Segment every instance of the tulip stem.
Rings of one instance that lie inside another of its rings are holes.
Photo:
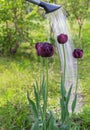
[[[64,71],[63,69],[64,73],[63,71],[63,78],[64,84],[65,86],[65,81],[66,69],[66,58],[64,45],[63,44],[63,48],[64,60]]]
[[[69,120],[68,119],[68,111],[66,101],[67,100],[66,95],[65,81],[66,67],[66,59],[65,46],[64,45],[62,46],[63,50],[63,61],[64,67],[63,72],[61,76],[61,97],[60,101],[61,107],[61,115],[62,127],[64,125],[65,121]]]
[[[40,60],[41,58],[41,77],[45,78],[44,77],[44,60],[41,56]]]
[[[41,62],[40,66],[41,64],[40,69],[40,85],[42,85],[42,83],[44,76],[44,69],[43,64],[43,60],[40,56],[40,64]]]
[[[79,74],[78,76],[78,71],[77,69],[77,74],[76,85],[75,94],[76,96],[78,85],[78,78]],[[78,59],[77,62],[77,68],[79,64],[78,63]]]
[[[46,83],[47,89],[48,87],[48,57],[46,60]],[[47,90],[47,95],[48,93],[48,89]]]
[[[44,96],[43,94],[44,98],[43,111],[43,130],[46,130],[46,119],[45,121],[46,117],[46,113],[47,107],[48,93],[48,57],[45,61],[46,69],[46,76],[45,74],[46,78],[46,83],[44,87],[44,94],[43,92]]]
[[[47,105],[48,95],[48,57],[46,60],[46,107],[47,109]]]

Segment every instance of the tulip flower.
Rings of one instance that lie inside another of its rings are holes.
[[[58,44],[63,44],[67,42],[68,38],[69,37],[65,34],[61,34],[57,36],[57,41],[60,43]]]
[[[73,57],[76,58],[82,58],[83,54],[83,50],[81,49],[74,49],[73,53]]]
[[[38,49],[42,44],[42,42],[38,42],[37,44],[36,42],[35,48]]]
[[[37,54],[39,56],[40,56],[41,48],[43,44],[42,42],[38,42],[38,44],[37,42],[35,46]]]
[[[46,42],[44,43],[37,43],[35,47],[37,52],[37,55],[43,57],[51,57],[54,53],[54,46],[51,44]]]

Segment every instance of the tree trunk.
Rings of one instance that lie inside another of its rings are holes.
[[[10,48],[10,53],[14,55],[17,51],[19,47],[19,43],[16,43],[16,45],[14,47]]]

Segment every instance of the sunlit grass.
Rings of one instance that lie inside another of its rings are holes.
[[[12,130],[14,130],[14,125],[16,126],[15,130],[21,130],[23,127],[25,122],[27,117],[29,113],[28,110],[26,94],[26,93],[28,89],[31,95],[33,94],[33,85],[35,82],[35,80],[39,81],[40,79],[40,60],[36,55],[35,48],[28,43],[23,43],[20,47],[16,55],[14,56],[1,56],[0,59],[0,121],[3,120],[3,122],[1,122]],[[90,101],[90,70],[89,72],[90,68],[90,24],[89,22],[84,24],[82,35],[84,36],[85,40],[85,48],[83,48],[84,50],[84,56],[79,63],[79,74],[81,85],[83,92],[83,97],[84,103],[88,106],[83,110],[85,111],[82,115],[84,122],[86,123],[84,119],[84,116],[87,122],[89,122],[89,119],[87,115],[90,114],[90,111],[86,111],[90,108],[88,105]],[[50,108],[54,109],[57,111],[59,104],[58,102],[59,98],[60,77],[60,67],[58,57],[56,54],[53,58],[49,59],[49,102]],[[16,124],[12,124],[12,119],[15,118],[13,121]],[[78,25],[76,29],[77,31],[78,27]],[[86,114],[86,118],[85,116],[85,112]],[[10,118],[9,116],[10,114]],[[22,123],[22,127],[21,125]]]

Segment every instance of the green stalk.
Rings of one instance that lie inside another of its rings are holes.
[[[73,113],[76,107],[77,99],[77,94],[78,82],[78,71],[77,69],[77,74],[76,85],[74,97],[72,104],[72,113]],[[77,61],[77,66],[78,64],[78,59]]]
[[[44,79],[44,58],[42,58],[42,75]]]
[[[48,57],[46,60],[46,79],[45,92],[45,96],[46,98],[44,102],[44,114],[43,112],[44,116],[43,121],[44,125],[43,123],[44,127],[44,130],[46,130],[46,113],[47,107],[48,95]]]
[[[40,93],[44,94],[43,93],[43,87],[42,86],[44,82],[44,60],[41,56],[40,59],[40,64],[41,62],[40,72],[40,85],[41,89],[40,87]],[[45,128],[44,123],[45,115],[43,109],[41,107],[41,116],[43,125],[42,130],[46,130],[45,129],[44,126]],[[44,101],[43,100],[43,102],[44,102]],[[43,107],[44,107],[44,106],[43,105]]]
[[[64,60],[64,72],[62,73],[61,80],[61,93],[62,97],[60,103],[61,101],[61,115],[62,125],[63,125],[67,118],[67,114],[66,103],[66,95],[65,82],[66,66],[66,59],[65,48],[63,44],[62,49],[63,47]]]
[[[44,60],[41,56],[40,59],[41,64],[40,71],[40,85],[42,85],[42,82],[44,78]]]
[[[78,68],[77,70],[77,74],[76,85],[75,94],[76,96],[78,85]],[[77,61],[77,68],[78,66],[78,59]]]
[[[48,57],[46,60],[46,101],[47,103],[48,93]]]
[[[77,74],[76,85],[74,97],[72,104],[72,114],[74,111],[76,106],[77,100],[77,94],[78,82],[78,71],[77,69]],[[78,66],[78,62],[77,60],[77,64]]]
[[[63,48],[64,60],[64,71],[63,75],[64,87],[65,85],[65,80],[66,68],[66,58],[64,45],[62,46]]]
[[[42,93],[43,95],[41,96],[45,97],[43,99],[43,107],[42,120],[43,126],[42,130],[46,130],[46,113],[47,107],[48,93],[48,58],[45,59],[45,61],[46,72],[45,74],[44,67],[44,60],[42,57],[41,60],[41,65],[42,63],[41,72],[41,79],[43,75],[43,79],[44,77],[44,73],[46,78],[45,80],[46,82],[43,81],[43,85],[44,85],[41,89],[43,90],[40,90],[44,93]],[[42,78],[41,82],[43,80]],[[42,86],[42,83],[41,84]]]

